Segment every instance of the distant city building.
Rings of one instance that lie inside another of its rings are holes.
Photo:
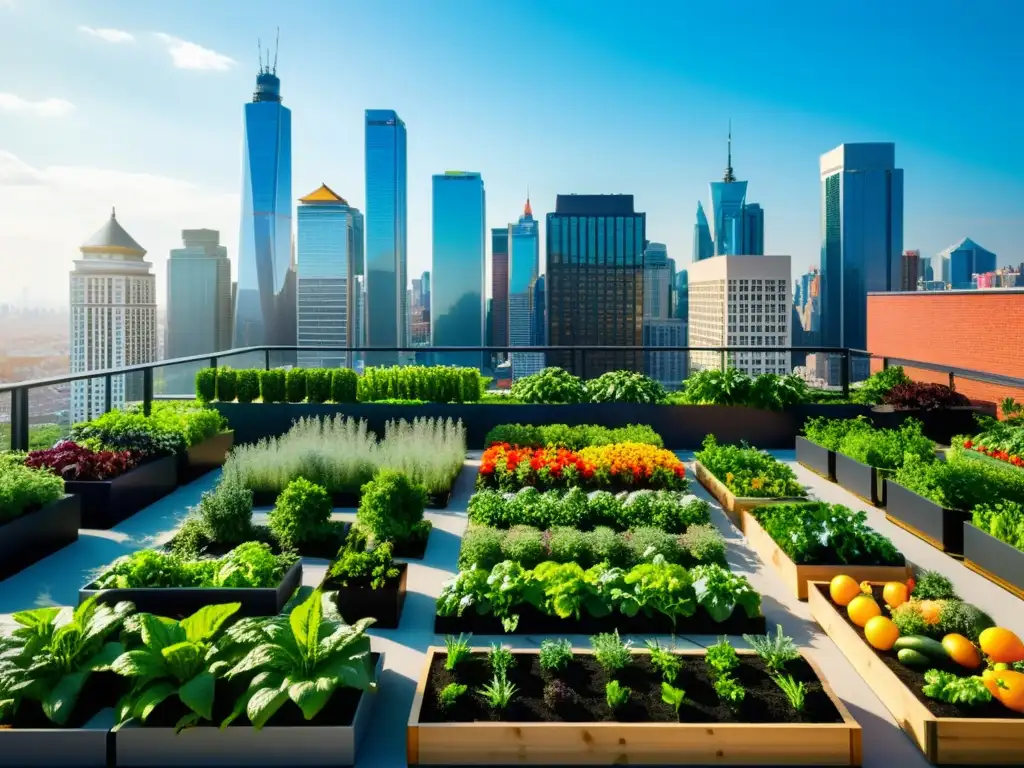
[[[365,246],[366,309],[366,347],[402,347],[406,345],[405,330],[409,324],[407,298],[407,168],[406,126],[395,111],[389,110],[365,110],[366,189]],[[396,353],[367,353],[367,361],[371,364],[393,364],[399,361]]]
[[[545,276],[541,275],[536,279],[533,295],[533,306],[534,332],[535,344],[538,346],[547,346],[548,313],[545,286]]]
[[[491,321],[488,326],[488,346],[509,346],[509,249],[510,227],[495,228],[491,229],[491,242],[492,256]]]
[[[182,231],[183,248],[171,249],[167,267],[167,296],[164,358],[186,357],[229,349],[232,345],[232,297],[231,266],[226,247],[219,244],[219,231],[207,229]],[[193,394],[195,375],[205,363],[184,363],[162,369],[164,394]]]
[[[936,258],[944,265],[948,262],[949,268],[949,273],[946,279],[954,290],[970,289],[977,286],[972,285],[972,276],[980,273],[993,272],[996,268],[997,255],[987,250],[969,238],[964,238],[938,254]]]
[[[678,351],[654,352],[649,351],[644,353],[645,359],[645,373],[659,382],[667,388],[677,389],[687,374],[687,353]],[[686,346],[686,321],[678,318],[667,318],[644,318],[642,344],[646,347],[677,347]]]
[[[643,296],[643,254],[646,237],[646,214],[634,211],[632,195],[557,195],[555,212],[547,214],[547,253],[546,284],[548,315],[548,346],[640,346],[642,342]],[[547,362],[588,378],[619,369],[642,370],[643,361],[638,352],[588,351],[582,363],[579,356],[568,351],[547,353]]]
[[[507,232],[509,247],[507,292],[508,314],[508,343],[511,347],[536,345],[534,301],[540,263],[538,222],[534,219],[528,198],[518,222],[509,225]],[[540,371],[544,367],[545,359],[543,353],[511,353],[512,379],[518,379]]]
[[[355,255],[353,251],[353,215],[347,201],[323,183],[319,188],[302,198],[298,207],[297,304],[297,326],[298,346],[306,348],[342,348],[319,352],[303,350],[298,353],[298,366],[308,368],[336,368],[349,366],[356,322],[355,271]]]
[[[353,324],[352,345],[353,349],[359,349],[366,346],[366,309],[365,276],[360,274],[353,279],[353,299],[355,307],[353,315]],[[361,354],[353,353],[353,367],[358,368],[358,363],[362,358]]]
[[[711,224],[715,255],[733,255],[741,253],[743,246],[743,215],[747,185],[747,181],[736,181],[731,162],[731,127],[728,142],[728,159],[722,182],[710,182],[712,210],[712,220]]]
[[[903,243],[903,170],[895,167],[895,145],[891,143],[857,143],[841,145],[820,157],[820,171],[822,190],[822,345],[866,350],[867,332],[867,293],[897,290],[900,284]],[[853,358],[850,369],[851,382],[863,379],[870,373],[868,358]],[[829,384],[835,385],[841,382],[840,357],[833,356],[827,378]]]
[[[155,277],[151,271],[151,264],[144,259],[146,251],[122,228],[113,211],[110,218],[80,249],[81,255],[70,274],[70,373],[75,374],[154,362],[157,358],[157,322]],[[74,381],[71,387],[71,420],[73,424],[91,419],[104,413],[108,395],[111,408],[120,408],[142,397],[142,375],[121,374],[110,377],[110,393],[106,392],[105,378]]]
[[[692,257],[692,261],[696,262],[714,256],[714,243],[711,236],[711,230],[702,203],[698,200],[696,222],[694,228]]]
[[[644,254],[644,296],[643,315],[645,319],[668,319],[671,315],[672,275],[673,269],[667,254],[667,247],[661,243],[649,243]]]
[[[913,291],[917,290],[918,281],[921,277],[920,272],[920,266],[921,262],[919,250],[905,250],[902,255],[901,260],[900,291]]]
[[[292,183],[291,112],[282,103],[280,84],[275,65],[261,63],[252,100],[244,107],[243,178],[241,229],[239,243],[237,285],[234,312],[233,346],[296,345],[295,275],[292,266]]]
[[[432,273],[439,277],[431,291],[431,347],[463,346],[468,347],[484,347],[486,316],[485,193],[483,181],[479,173],[455,171],[433,176],[433,238]],[[479,353],[435,353],[435,364],[480,366],[483,362]]]
[[[947,283],[941,280],[933,280],[929,281],[920,281],[918,285],[918,290],[931,291],[939,291],[948,290],[949,287]]]
[[[411,346],[430,346],[430,275],[429,271],[422,273],[421,278],[413,278],[412,283],[412,301],[410,305],[410,325],[411,337],[410,342]]]
[[[793,347],[810,347],[821,346],[820,332],[821,310],[820,294],[821,288],[821,276],[818,268],[813,268],[798,278],[794,285],[793,306],[791,322],[791,339]],[[815,355],[815,360],[820,361],[823,366],[820,370],[809,363],[806,353],[793,352],[792,361],[794,366],[808,366],[814,370],[813,378],[823,382],[827,375],[827,356]]]
[[[758,203],[745,203],[743,211],[743,241],[741,253],[745,255],[764,255],[764,211]]]
[[[720,256],[693,264],[689,267],[689,344],[695,347],[772,347],[786,348],[791,346],[790,319],[790,256]],[[721,369],[724,363],[754,376],[764,373],[788,374],[793,370],[789,351],[735,352],[726,353],[690,351],[689,370]]]
[[[680,270],[675,274],[674,281],[674,293],[675,297],[673,305],[673,316],[684,321],[688,319],[688,306],[689,302],[688,287],[688,272],[685,268]]]

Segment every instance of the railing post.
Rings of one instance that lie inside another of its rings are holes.
[[[587,378],[586,347],[580,350],[581,373],[580,378],[586,382]]]
[[[112,376],[108,374],[104,378],[104,413],[109,413],[112,409]]]
[[[886,370],[889,366],[889,362],[888,357],[883,357],[881,358],[882,370]]]
[[[153,368],[150,367],[143,370],[143,412],[145,416],[150,416],[152,411],[153,391]]]
[[[218,364],[218,357],[215,355],[210,357],[210,363],[209,367],[216,371]]]
[[[266,348],[264,351],[265,355],[265,370],[269,371],[271,368],[270,362],[271,363],[270,349]]]
[[[955,389],[955,375],[953,371],[950,371],[948,375],[949,385],[950,389]]]
[[[727,353],[725,348],[720,349],[720,361],[721,370],[724,374],[727,368]]]
[[[850,390],[850,367],[851,363],[849,349],[844,349],[841,353],[841,359],[840,380],[843,397],[848,399]]]
[[[18,451],[27,451],[29,447],[29,393],[27,388],[20,387],[11,391],[11,449]]]

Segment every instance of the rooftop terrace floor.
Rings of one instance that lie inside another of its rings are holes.
[[[425,513],[434,526],[424,560],[410,563],[407,598],[398,630],[372,630],[373,649],[386,655],[371,731],[360,751],[358,765],[385,768],[405,766],[405,730],[416,684],[429,646],[443,644],[443,637],[433,634],[434,602],[444,582],[454,575],[461,537],[467,523],[466,507],[473,490],[480,452],[470,452],[447,509]],[[713,520],[727,538],[729,565],[748,578],[763,595],[763,610],[770,626],[777,622],[816,663],[863,730],[863,767],[868,768],[919,768],[930,764],[897,725],[885,707],[811,618],[806,603],[799,602],[786,590],[773,570],[761,563],[707,492],[693,479],[692,492],[711,501]],[[0,583],[0,625],[9,624],[12,612],[41,605],[76,605],[78,589],[91,580],[91,574],[119,556],[168,541],[192,505],[217,482],[219,472],[213,472],[156,503],[109,531],[82,531],[78,542]],[[960,596],[991,614],[997,623],[1024,636],[1024,612],[1020,601],[944,554],[887,521],[883,513],[796,463],[793,451],[775,451],[775,456],[791,465],[813,498],[867,511],[871,526],[888,536],[916,567],[939,571],[951,579]],[[307,589],[320,583],[329,562],[309,558],[303,560],[303,581]],[[499,639],[513,648],[537,648],[542,636],[474,637],[482,645]],[[355,510],[336,509],[335,519],[354,519]],[[714,636],[688,636],[703,646],[715,642]],[[568,635],[575,645],[588,646],[587,637]],[[678,453],[687,463],[692,480],[692,454]],[[256,522],[265,522],[266,508],[257,511]],[[687,635],[675,638],[679,647],[687,647]],[[643,636],[632,636],[642,645]]]

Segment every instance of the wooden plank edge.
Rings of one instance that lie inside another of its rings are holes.
[[[439,646],[429,646],[426,651],[425,658],[420,676],[418,680],[407,724],[407,764],[412,765],[419,764],[419,720],[430,669],[435,655],[442,650]]]

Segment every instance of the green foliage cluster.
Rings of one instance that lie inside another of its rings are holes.
[[[924,695],[937,700],[956,705],[976,706],[988,703],[993,699],[981,676],[962,677],[951,672],[935,669],[931,669],[925,673],[925,685],[921,688]]]
[[[662,385],[656,380],[644,374],[634,371],[620,370],[607,372],[594,379],[587,381],[585,387],[589,401],[595,403],[607,403],[611,402],[657,404],[665,402],[666,394]]]
[[[713,475],[738,497],[779,498],[801,498],[806,496],[806,491],[797,479],[792,469],[766,452],[746,446],[719,445],[714,435],[708,435],[705,439],[701,451],[695,452],[695,458]]]
[[[522,403],[543,404],[562,404],[583,403],[588,401],[588,393],[581,379],[559,367],[548,367],[537,373],[515,380],[511,389],[511,397]]]
[[[483,387],[479,370],[475,368],[467,368],[443,366],[393,366],[393,367],[368,367],[358,381],[358,402],[372,402],[390,399],[410,399],[444,403],[466,403],[479,401]]]
[[[832,451],[839,451],[841,444],[848,434],[855,431],[871,431],[873,427],[869,420],[863,416],[852,419],[830,419],[826,417],[811,417],[806,420],[803,426],[804,435],[808,441]]]
[[[424,520],[424,511],[428,496],[424,487],[414,482],[404,473],[392,470],[380,470],[362,489],[360,504],[357,514],[357,525],[377,542],[391,541],[405,542],[429,535],[430,523]]]
[[[924,571],[919,574],[909,601],[892,609],[891,618],[900,631],[901,636],[921,635],[940,640],[948,634],[955,633],[976,641],[984,629],[994,626],[993,620],[984,612],[973,605],[962,600],[955,591],[949,579],[934,571]],[[930,610],[927,619],[920,608],[926,600],[938,605],[937,619]]]
[[[707,369],[693,373],[684,381],[679,399],[685,404],[736,405],[771,410],[779,410],[792,405],[809,401],[811,393],[805,381],[795,374],[783,376],[767,373],[752,377],[736,368],[727,368],[723,371],[718,369]]]
[[[151,416],[144,415],[140,404],[125,410],[113,410],[89,421],[77,424],[70,431],[71,440],[93,451],[131,451],[146,456],[169,455],[182,452],[188,447],[198,444],[224,430],[227,424],[217,411],[204,407],[200,402],[159,401],[152,403]]]
[[[660,448],[664,447],[662,437],[649,425],[630,425],[619,428],[610,428],[594,425],[569,426],[564,424],[536,425],[506,424],[493,427],[487,434],[484,442],[485,446],[506,443],[513,446],[534,448],[549,447],[578,451],[585,447],[610,445],[629,442],[651,445]]]
[[[359,375],[350,369],[304,369],[300,368],[267,370],[257,369],[234,370],[226,367],[216,369],[208,368],[197,371],[195,382],[197,400],[204,404],[212,401],[250,403],[262,398],[263,402],[268,402],[355,403]]]
[[[4,461],[0,463],[0,523],[6,522],[27,513],[43,507],[61,498],[64,494],[64,482],[62,478],[45,469],[34,469],[26,467],[20,463]]]
[[[1024,551],[1024,504],[1012,501],[978,504],[972,511],[972,523],[980,529],[1020,550]]]
[[[264,403],[277,403],[286,401],[287,393],[287,380],[288,372],[282,369],[272,369],[259,371],[260,397]]]
[[[798,565],[904,565],[904,558],[889,539],[868,526],[866,513],[823,502],[810,502],[795,504],[771,504],[754,508],[749,512],[786,555]]]
[[[232,482],[222,482],[213,489],[202,494],[199,504],[191,510],[169,547],[174,553],[187,558],[199,557],[212,543],[234,546],[258,537],[258,533],[254,528],[252,521],[253,492]]]
[[[976,458],[960,446],[962,441],[954,437],[953,446],[947,452],[945,461],[930,460],[926,461],[911,455],[907,456],[902,467],[894,475],[895,482],[945,508],[958,510],[969,511],[982,504],[993,504],[1005,501],[1024,503],[1024,472],[1010,465],[989,461],[982,457]]]
[[[874,405],[881,404],[884,398],[891,390],[900,385],[910,383],[911,379],[906,374],[901,366],[891,366],[873,374],[859,386],[852,390],[851,397],[854,402],[859,404]]]
[[[513,494],[492,490],[479,490],[469,499],[468,514],[471,522],[496,528],[509,528],[520,524],[545,529],[564,526],[585,530],[601,527],[608,527],[618,531],[642,527],[658,527],[670,533],[684,533],[690,526],[710,524],[710,504],[698,497],[674,491],[648,489],[615,494],[605,491],[586,492],[579,488],[543,491],[528,486]]]
[[[380,589],[399,578],[400,572],[392,557],[393,543],[385,541],[372,548],[365,549],[357,547],[343,546],[337,557],[328,570],[328,577],[330,581],[344,587],[368,587],[375,590]]]
[[[323,487],[317,485],[300,476],[289,483],[277,498],[274,509],[270,512],[268,520],[270,531],[276,541],[285,549],[300,551],[305,545],[314,544],[323,538],[332,536],[330,522],[333,506],[330,497]]]
[[[902,466],[908,455],[922,462],[929,462],[935,459],[935,443],[923,435],[921,422],[915,419],[906,419],[898,429],[855,429],[848,432],[840,443],[838,451],[860,463],[872,466],[890,473]]]

